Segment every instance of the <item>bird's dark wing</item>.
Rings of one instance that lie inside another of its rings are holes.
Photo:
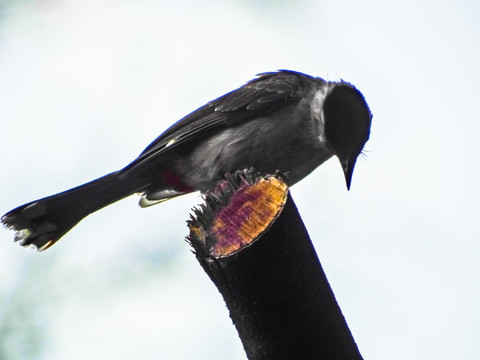
[[[124,169],[125,173],[143,163],[151,161],[168,151],[212,133],[222,127],[230,126],[262,116],[267,115],[285,105],[299,102],[312,85],[313,81],[321,80],[302,73],[284,70],[276,72],[263,73],[243,86],[208,103],[183,118],[169,128],[155,140],[141,153],[139,157]]]

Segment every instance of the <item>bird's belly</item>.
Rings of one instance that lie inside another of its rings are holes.
[[[226,173],[253,167],[258,172],[262,174],[274,174],[277,170],[287,175],[287,184],[292,185],[304,178],[323,162],[330,158],[333,154],[329,146],[314,134],[295,128],[278,126],[279,119],[257,119],[241,126],[227,128],[196,145],[190,155],[177,160],[176,164],[177,170],[182,175],[185,182],[194,188],[203,191],[214,189],[219,181]]]

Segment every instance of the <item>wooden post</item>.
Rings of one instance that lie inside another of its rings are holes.
[[[206,195],[206,204],[195,210],[189,224],[191,231],[188,240],[194,249],[198,261],[222,294],[249,360],[270,359],[274,360],[293,359],[358,360],[362,358],[339,307],[295,205],[281,176],[256,177],[244,170],[231,176],[215,193]]]

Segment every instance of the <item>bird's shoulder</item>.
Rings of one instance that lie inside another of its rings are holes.
[[[243,86],[212,101],[208,105],[211,110],[222,113],[243,110],[257,112],[254,110],[265,111],[270,111],[288,102],[297,100],[305,96],[312,86],[316,79],[308,75],[301,73],[288,70],[281,70],[276,72],[269,72],[258,74],[256,78],[248,82]]]

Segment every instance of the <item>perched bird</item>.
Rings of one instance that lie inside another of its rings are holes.
[[[226,173],[253,167],[258,173],[269,174],[278,170],[287,175],[287,183],[291,186],[299,181],[332,156],[337,156],[342,166],[348,190],[356,160],[369,137],[372,115],[362,94],[352,85],[346,82],[330,82],[298,72],[283,70],[276,72],[263,73],[239,88],[208,103],[186,116],[169,128],[149,145],[136,159],[124,168],[72,189],[22,205],[4,215],[0,221],[7,227],[16,231],[15,240],[24,246],[35,245],[40,251],[50,247],[87,215],[134,193],[141,193],[140,206],[145,207],[189,192],[213,190]]]

